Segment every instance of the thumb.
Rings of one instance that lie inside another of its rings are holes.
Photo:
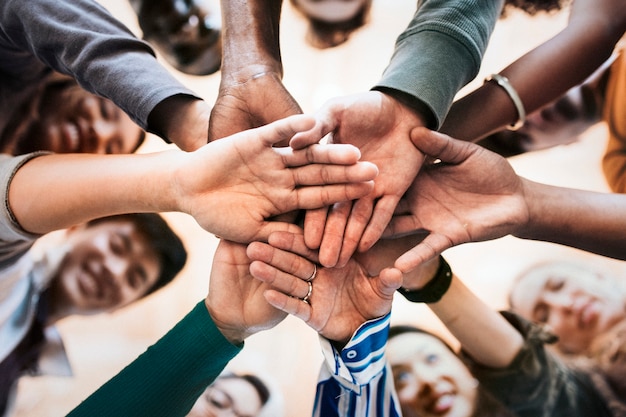
[[[404,273],[407,273],[413,270],[422,264],[440,255],[445,250],[452,246],[452,242],[443,235],[434,233],[431,233],[422,241],[414,247],[399,257],[394,263],[394,267]]]
[[[411,139],[415,147],[424,154],[432,158],[437,159],[449,164],[459,164],[466,160],[479,146],[469,142],[458,140],[444,134],[422,127],[417,127],[412,130],[410,134]]]
[[[265,146],[272,146],[278,143],[289,141],[296,133],[306,131],[312,128],[315,122],[312,116],[302,115],[293,115],[253,130],[256,132],[256,136],[255,140],[261,143]]]
[[[401,287],[403,280],[403,274],[399,269],[395,268],[386,268],[381,271],[379,275],[379,279],[381,286],[381,290],[384,295],[389,296],[393,295],[397,289]]]

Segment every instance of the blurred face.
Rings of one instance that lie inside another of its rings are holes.
[[[559,338],[558,347],[569,353],[583,353],[595,338],[605,332],[618,322],[626,318],[624,303],[624,292],[615,290],[619,288],[607,278],[599,274],[571,264],[559,263],[538,267],[519,280],[513,289],[511,296],[512,307],[523,316],[532,321],[547,324]]]
[[[439,339],[430,335],[417,333],[406,333],[394,337],[389,341],[387,353],[392,369],[396,391],[401,405],[403,416],[408,417],[427,417],[431,416],[448,417],[468,417],[472,415],[475,407],[477,395],[477,383],[467,368],[454,353],[449,350]]]
[[[92,94],[77,86],[73,86],[65,89],[55,91],[47,94],[41,105],[39,114],[29,121],[24,134],[17,140],[19,153],[29,152],[37,150],[46,150],[58,153],[90,153],[109,154],[132,153],[140,144],[143,137],[143,132],[125,113],[109,100]]]
[[[68,232],[68,242],[70,250],[65,254],[58,268],[56,283],[67,302],[73,306],[73,312],[77,314],[92,314],[112,310],[128,304],[142,297],[156,282],[161,269],[156,252],[150,246],[146,238],[136,230],[134,224],[126,221],[106,221],[93,226],[82,226]]]
[[[329,23],[342,22],[352,19],[370,0],[292,0],[293,5],[300,10],[307,17],[323,21]]]
[[[229,378],[219,378],[210,386],[204,392],[197,400],[187,417],[224,417],[228,416],[237,417],[256,417],[260,412],[262,407],[261,400],[254,386],[244,379],[235,377]]]
[[[185,73],[197,75],[206,75],[211,74],[219,70],[221,63],[221,15],[218,2],[211,0],[165,0],[157,2],[145,3],[139,14],[139,22],[146,40],[152,43],[172,66]]]
[[[573,89],[555,103],[529,115],[524,126],[515,135],[520,135],[527,150],[536,150],[574,142],[577,138],[581,134],[593,124],[598,121],[598,117],[591,117],[587,114],[589,110],[583,99],[580,89]]]

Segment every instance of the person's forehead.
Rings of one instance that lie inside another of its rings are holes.
[[[574,282],[578,284],[592,282],[597,279],[597,275],[589,269],[578,265],[566,263],[553,263],[555,264],[542,265],[528,271],[519,277],[512,290],[511,297],[512,307],[523,313],[529,313],[528,309],[532,308],[535,302],[542,296],[548,282],[553,279],[563,280],[569,283]]]
[[[412,332],[408,332],[393,337],[389,340],[387,350],[390,361],[392,365],[396,362],[402,362],[410,358],[424,354],[444,351],[449,352],[449,350],[441,340],[434,336],[424,333]]]
[[[237,411],[247,415],[253,415],[257,413],[261,405],[261,401],[258,393],[253,385],[245,379],[236,377],[237,378],[222,378],[215,381],[213,387],[222,391],[230,397],[234,404]]]

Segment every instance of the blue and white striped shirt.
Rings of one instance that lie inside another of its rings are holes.
[[[326,339],[319,337],[324,357],[324,364],[320,371],[313,412],[313,417],[400,417],[401,413],[393,385],[393,377],[384,354],[390,322],[390,313],[382,317],[366,322],[357,330],[349,342],[340,352]]]

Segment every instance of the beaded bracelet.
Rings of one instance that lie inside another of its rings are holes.
[[[511,99],[517,111],[518,119],[515,123],[508,126],[508,130],[517,130],[522,127],[526,119],[526,114],[524,106],[522,101],[518,94],[509,81],[506,77],[499,74],[492,74],[484,79],[484,83],[487,83],[491,81],[495,81],[498,85],[504,89]]]
[[[412,302],[430,303],[434,303],[440,300],[447,291],[450,286],[452,279],[452,272],[450,266],[440,254],[439,258],[440,264],[434,276],[422,289],[412,290],[401,287],[398,290],[406,299]]]

